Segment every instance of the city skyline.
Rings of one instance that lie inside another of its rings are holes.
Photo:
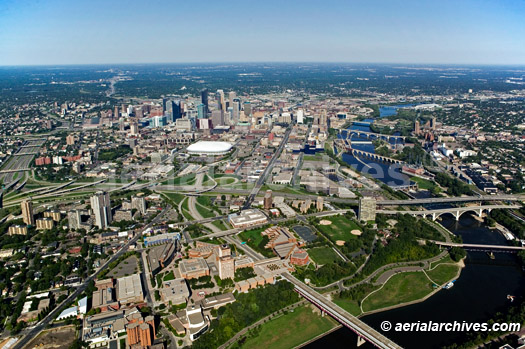
[[[0,5],[0,66],[23,65],[128,64],[159,63],[305,62],[323,62],[433,64],[518,65],[525,64],[524,26],[520,23],[525,11],[524,3],[516,1],[494,2],[443,2],[438,6],[428,2],[412,2],[400,4],[383,1],[376,1],[364,3],[332,1],[322,3],[293,1],[284,3],[271,2],[262,4],[233,1],[226,5],[209,2],[194,4],[161,1],[147,6],[137,1],[104,3],[99,1],[68,3],[61,0],[55,0],[44,3],[28,3],[7,1]]]

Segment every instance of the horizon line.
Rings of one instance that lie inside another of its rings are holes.
[[[525,63],[428,63],[406,62],[374,62],[330,61],[282,61],[221,61],[171,62],[157,62],[113,63],[60,63],[38,64],[0,64],[0,68],[12,68],[35,67],[63,67],[86,66],[119,66],[158,65],[208,65],[231,64],[322,64],[327,65],[334,64],[377,65],[401,65],[424,66],[465,66],[469,67],[478,66],[509,67],[525,67]]]

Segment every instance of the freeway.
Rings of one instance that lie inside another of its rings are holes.
[[[2,167],[0,173],[0,179],[2,179],[4,183],[8,183],[12,181],[16,178],[15,175],[19,172],[30,170],[29,166],[34,157],[34,155],[38,153],[43,142],[46,142],[40,139],[35,141],[31,140],[25,142],[19,148],[11,157]]]
[[[402,200],[380,200],[376,201],[376,204],[381,206],[412,205],[419,205],[430,204],[476,202],[501,201],[525,201],[525,195],[486,195],[482,196],[457,197],[437,198],[414,199]],[[281,192],[277,189],[273,194],[277,196],[282,196],[286,198],[305,199],[315,199],[320,195],[316,194],[300,194]],[[245,195],[251,194],[254,190],[223,188],[219,188],[211,193],[219,193]],[[352,204],[357,204],[359,200],[355,199],[338,198],[336,197],[324,196],[324,200],[328,202]],[[172,187],[160,185],[155,187],[155,191],[170,191],[174,189]]]
[[[155,218],[130,240],[116,253],[107,261],[93,274],[85,279],[81,286],[80,286],[61,303],[36,325],[29,330],[15,345],[12,349],[21,349],[34,338],[57,316],[64,310],[66,306],[76,299],[87,287],[91,281],[95,279],[101,272],[109,266],[109,264],[116,260],[128,250],[130,245],[136,242],[146,230],[158,222],[171,207],[168,205],[165,209],[158,214]]]
[[[242,209],[248,209],[266,180],[266,179],[271,172],[273,167],[275,164],[288,140],[290,133],[292,129],[290,125],[285,133],[284,137],[269,163],[266,167],[262,174],[257,181],[255,186],[252,190],[245,203]]]

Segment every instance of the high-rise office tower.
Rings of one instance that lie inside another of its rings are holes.
[[[436,128],[436,117],[432,117],[430,121],[430,128],[433,130],[437,129]]]
[[[25,224],[30,225],[35,225],[35,221],[33,211],[33,206],[31,201],[25,200],[21,202],[21,207],[23,220]]]
[[[223,90],[219,89],[216,93],[216,98],[220,110],[224,111],[226,110],[226,106],[224,92]]]
[[[103,229],[107,228],[112,221],[112,216],[110,198],[109,193],[98,191],[90,198],[91,206],[95,216],[95,222],[99,229]]]
[[[234,124],[236,124],[239,122],[240,116],[240,100],[238,99],[234,99],[233,102],[233,114],[232,116]]]
[[[297,112],[297,117],[296,119],[298,124],[303,124],[304,122],[304,113],[303,109],[298,109]]]
[[[229,105],[229,106],[233,106],[233,102],[235,98],[236,100],[236,93],[235,91],[231,91],[228,93]]]
[[[252,112],[252,107],[250,102],[249,101],[245,101],[244,104],[243,109],[244,107],[244,113],[246,117],[247,117],[251,116]]]
[[[181,101],[171,101],[171,122],[175,122],[178,119],[182,117],[180,102]]]
[[[162,98],[162,107],[163,113],[165,113],[167,109],[167,100],[166,98]]]
[[[201,92],[201,103],[204,104],[206,112],[206,114],[209,110],[208,93],[208,89],[203,89]]]
[[[224,125],[224,118],[222,110],[213,110],[211,114],[211,119],[213,127]]]
[[[203,119],[207,118],[207,112],[206,105],[202,103],[198,105],[197,108],[198,115],[197,116],[198,119]]]
[[[119,108],[120,107],[116,106],[114,108],[114,115],[113,117],[117,119],[118,119],[120,115]]]

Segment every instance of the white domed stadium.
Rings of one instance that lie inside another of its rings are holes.
[[[215,141],[199,141],[187,147],[187,153],[195,155],[223,155],[228,153],[232,148],[232,144],[227,142]]]

